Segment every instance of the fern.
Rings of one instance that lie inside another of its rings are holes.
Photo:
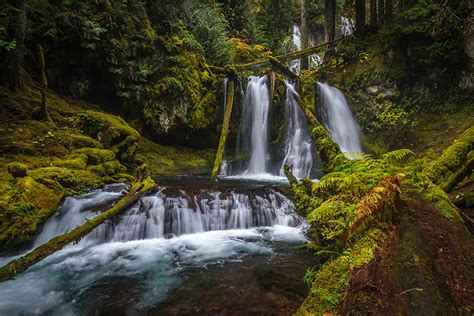
[[[392,151],[387,153],[383,155],[383,160],[387,162],[389,162],[393,160],[401,160],[405,158],[406,156],[410,155],[414,155],[414,152],[408,149],[400,149],[398,150]]]

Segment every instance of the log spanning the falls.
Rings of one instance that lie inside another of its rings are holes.
[[[232,111],[234,96],[234,80],[230,79],[228,83],[228,89],[226,101],[226,106],[220,140],[212,172],[211,178],[211,182],[215,184],[219,168],[221,163],[229,129],[230,120]]]
[[[112,219],[116,215],[132,206],[136,201],[147,193],[156,188],[156,184],[149,176],[149,171],[145,165],[137,168],[137,178],[133,184],[129,192],[112,207],[104,212],[69,232],[54,238],[25,255],[10,262],[0,269],[0,282],[10,279],[29,268],[31,266],[57,251],[74,242],[79,240],[105,221]]]
[[[266,65],[270,64],[274,70],[281,72],[290,78],[298,76],[292,72],[285,66],[282,63],[286,61],[291,60],[299,59],[306,56],[312,55],[325,50],[332,49],[336,45],[345,40],[347,38],[342,38],[337,40],[318,45],[294,52],[277,56],[271,56],[266,58],[243,64],[231,64],[224,67],[208,66],[208,67],[212,72],[217,73],[234,75],[236,72],[252,68],[258,66]],[[290,75],[287,73],[290,72]]]

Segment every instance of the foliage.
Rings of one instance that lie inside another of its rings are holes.
[[[445,86],[446,82],[443,78],[459,75],[465,61],[463,32],[466,26],[468,11],[468,1],[464,0],[459,1],[445,0],[425,0],[417,2],[395,16],[395,21],[383,30],[384,39],[394,50],[402,52],[406,59],[408,79],[412,82],[420,77],[428,77],[431,82]]]

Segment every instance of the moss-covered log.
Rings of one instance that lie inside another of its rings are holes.
[[[64,247],[73,242],[79,240],[101,224],[128,208],[140,198],[148,192],[156,187],[155,183],[149,176],[141,181],[135,181],[132,185],[130,192],[117,202],[114,206],[80,226],[65,234],[56,237],[52,239],[45,244],[35,249],[31,252],[9,263],[0,269],[0,282],[8,280],[29,268],[31,266]],[[141,170],[139,173],[140,177],[145,173]]]
[[[441,156],[425,169],[424,171],[433,182],[448,191],[452,190],[456,185],[459,182],[466,176],[472,172],[472,162],[469,161],[473,159],[474,139],[474,127],[471,127],[464,132],[454,143],[443,152]]]
[[[269,60],[272,66],[273,70],[277,71],[281,73],[287,77],[293,80],[296,80],[298,77],[298,75],[297,75],[293,72],[286,66],[273,57],[269,57]]]
[[[227,138],[232,110],[234,95],[234,80],[229,80],[228,89],[228,93],[226,103],[226,107],[220,140],[212,172],[211,178],[211,182],[215,183],[220,165],[221,164]]]

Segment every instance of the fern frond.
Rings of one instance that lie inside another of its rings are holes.
[[[414,152],[408,149],[400,149],[398,150],[392,151],[387,153],[383,155],[383,160],[386,162],[388,162],[394,159],[396,160],[400,160],[406,157],[406,156],[414,154]]]

